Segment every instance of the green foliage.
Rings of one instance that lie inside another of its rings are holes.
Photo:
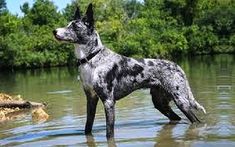
[[[6,11],[6,9],[7,9],[5,0],[0,0],[0,15]]]
[[[223,5],[223,7],[216,8],[211,10],[206,13],[208,14],[198,20],[199,24],[204,25],[209,25],[213,26],[213,28],[215,32],[220,37],[227,37],[234,33],[234,26],[235,12],[233,9],[229,8],[226,9]]]
[[[119,53],[127,56],[138,57],[147,57],[151,58],[162,57],[177,56],[191,54],[235,53],[235,5],[234,0],[146,0],[141,1],[137,0],[92,0],[95,10],[96,27],[105,45]],[[58,12],[56,7],[52,1],[48,0],[35,0],[31,8],[27,2],[20,7],[25,16],[19,17],[11,14],[7,11],[5,0],[0,0],[0,68],[3,67],[13,68],[18,67],[25,68],[55,66],[70,64],[75,62],[72,45],[61,43],[55,40],[52,34],[52,30],[58,27],[65,26],[67,22],[73,19],[74,11],[78,5],[84,14],[89,1],[85,0],[73,0],[62,12]]]
[[[46,27],[36,27],[32,29],[35,29],[33,33],[29,35],[23,32],[20,32],[12,33],[6,37],[5,38],[1,38],[1,42],[0,43],[4,45],[0,49],[0,55],[1,61],[1,65],[7,66],[22,67],[28,68],[29,67],[37,67],[63,65],[67,64],[69,56],[72,56],[72,51],[70,46],[63,44],[59,44],[52,38],[50,32],[53,31],[49,28],[45,26]]]
[[[33,8],[28,8],[27,3],[26,3],[22,6],[22,10],[25,14],[25,17],[32,21],[32,24],[35,25],[52,25],[57,23],[60,19],[61,18],[59,13],[57,13],[56,6],[51,1],[47,0],[36,0],[32,7]]]
[[[0,18],[0,32],[1,36],[5,36],[6,35],[14,32],[20,29],[20,27],[21,21],[15,16],[9,13],[5,13],[1,15]]]
[[[26,2],[21,6],[20,7],[21,11],[26,15],[29,13],[29,8],[30,10],[29,5],[29,4],[30,3]]]
[[[196,25],[194,25],[189,27],[188,27],[184,30],[186,38],[187,38],[189,46],[188,52],[192,54],[211,54],[215,52],[214,50],[216,46],[217,46],[219,41],[217,36],[213,33],[213,28],[210,26],[202,26],[200,27]]]

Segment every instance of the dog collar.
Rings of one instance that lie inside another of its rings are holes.
[[[101,50],[101,49],[98,50],[88,55],[87,57],[80,59],[77,60],[77,65],[79,66],[85,63],[86,63],[99,53]]]

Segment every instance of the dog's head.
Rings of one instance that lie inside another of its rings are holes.
[[[93,9],[92,4],[89,4],[85,15],[83,16],[81,16],[80,11],[78,6],[74,16],[74,20],[69,23],[68,26],[67,26],[63,28],[58,28],[52,32],[57,40],[62,41],[79,44],[85,44],[87,43],[94,32],[94,24]]]

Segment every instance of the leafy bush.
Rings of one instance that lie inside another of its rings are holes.
[[[191,54],[210,54],[214,53],[214,48],[218,45],[218,41],[219,41],[217,36],[213,33],[213,28],[210,26],[202,26],[200,27],[196,25],[192,25],[194,26],[186,27],[184,30],[185,36],[187,39],[189,47],[188,52]]]
[[[191,54],[234,53],[235,43],[235,3],[231,0],[222,1],[206,0],[162,0],[158,1],[154,0],[146,0],[142,1],[136,0],[93,0],[95,7],[96,28],[100,35],[104,44],[110,48],[123,55],[135,57],[147,57],[152,58],[184,55]],[[62,12],[58,12],[56,7],[52,1],[48,0],[35,0],[31,8],[27,2],[20,7],[25,16],[21,17],[10,14],[6,7],[5,1],[1,0],[0,11],[0,67],[6,67],[10,68],[21,67],[27,68],[57,66],[75,63],[75,58],[73,52],[73,46],[69,44],[60,43],[53,38],[52,30],[58,27],[65,26],[73,17],[74,12],[78,4],[84,12],[88,4],[87,0],[73,0]]]

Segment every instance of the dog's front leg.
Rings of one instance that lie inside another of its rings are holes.
[[[94,120],[95,118],[96,109],[98,101],[98,99],[99,99],[97,95],[93,94],[91,91],[87,90],[85,90],[85,93],[87,97],[87,117],[85,129],[85,134],[87,135],[91,134],[92,129]]]
[[[105,109],[106,121],[106,136],[108,140],[113,139],[114,135],[114,130],[115,114],[115,101],[111,99],[106,99],[108,100],[103,101],[104,109]]]

